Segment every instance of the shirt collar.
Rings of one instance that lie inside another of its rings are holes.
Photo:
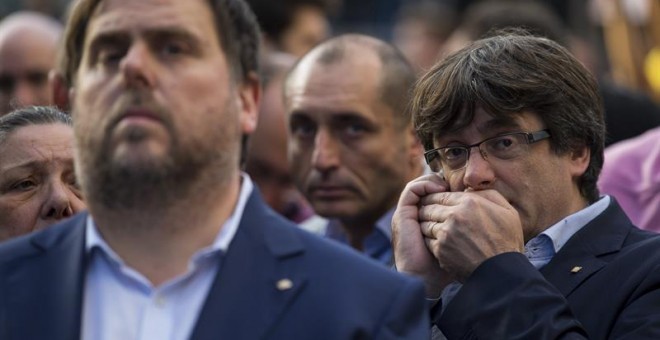
[[[228,248],[236,233],[248,199],[253,189],[253,183],[247,174],[241,172],[241,179],[240,190],[237,203],[232,213],[224,223],[213,243],[197,252],[193,257],[193,261],[201,257],[205,257],[218,252],[225,252]],[[88,255],[96,248],[100,249],[103,252],[116,263],[123,264],[121,259],[112,249],[103,238],[99,232],[95,224],[91,215],[88,215],[86,225],[85,249]]]
[[[610,204],[610,196],[602,196],[599,200],[583,209],[564,218],[541,233],[546,235],[551,239],[556,253],[562,248],[571,237],[588,223],[603,212]]]

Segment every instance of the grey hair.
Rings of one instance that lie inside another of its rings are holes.
[[[0,145],[4,143],[9,135],[13,132],[22,127],[34,125],[63,124],[69,126],[73,126],[73,124],[71,116],[51,106],[32,106],[28,107],[17,109],[4,116],[0,117]]]

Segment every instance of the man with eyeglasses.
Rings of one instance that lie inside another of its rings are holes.
[[[47,105],[51,103],[50,92],[50,87],[48,83],[48,73],[55,65],[57,45],[62,31],[61,24],[55,20],[41,14],[30,12],[18,12],[5,18],[0,24],[0,116],[4,115],[19,107],[35,105]]]
[[[425,158],[435,173],[423,176],[409,183],[400,198],[393,220],[393,240],[397,270],[421,277],[426,284],[428,298],[434,305],[431,311],[434,324],[448,338],[508,339],[609,338],[659,339],[660,332],[660,238],[634,226],[613,198],[599,194],[596,184],[603,161],[604,126],[601,102],[594,79],[577,60],[555,42],[516,31],[508,31],[473,43],[440,62],[421,78],[414,89],[411,109],[414,125],[426,150]]]

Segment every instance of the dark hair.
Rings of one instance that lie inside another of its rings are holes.
[[[550,143],[554,152],[561,154],[586,146],[591,152],[590,163],[578,183],[582,195],[592,203],[599,198],[596,182],[603,163],[604,128],[602,104],[595,79],[567,50],[552,40],[531,36],[518,30],[507,32],[485,39],[476,41],[438,63],[416,83],[411,104],[414,126],[425,148],[431,150],[435,138],[443,133],[463,129],[471,123],[477,108],[481,108],[490,114],[497,117],[516,115],[526,111],[537,113],[552,136]]]
[[[72,126],[72,117],[52,106],[32,106],[15,110],[6,115],[0,117],[0,144],[4,143],[9,135],[13,132],[22,127],[34,125],[41,125],[56,124],[60,123],[68,126]]]
[[[330,7],[326,0],[246,0],[254,12],[256,16],[261,29],[268,39],[277,45],[281,45],[284,33],[290,28],[293,23],[298,8],[309,7],[315,8],[327,15]]]
[[[315,58],[316,62],[326,65],[338,63],[348,57],[358,57],[364,51],[371,51],[377,55],[381,63],[380,78],[378,88],[382,102],[391,108],[401,126],[407,126],[411,123],[408,107],[412,87],[416,79],[414,70],[405,57],[397,48],[386,42],[368,36],[356,34],[345,34],[326,41],[313,49],[303,59],[310,57]],[[301,60],[293,68],[290,73],[294,73]]]
[[[228,60],[232,74],[236,80],[242,82],[246,80],[249,74],[258,72],[258,58],[260,42],[259,28],[254,15],[247,4],[242,0],[208,0],[208,4],[212,10],[214,17],[220,44]],[[93,17],[95,10],[103,0],[76,0],[71,6],[63,42],[63,50],[59,57],[59,67],[68,86],[74,85],[75,74],[81,62],[84,49],[84,42],[88,26]]]

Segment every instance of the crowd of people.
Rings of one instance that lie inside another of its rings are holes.
[[[447,1],[415,1],[401,7],[391,41],[360,33],[332,34],[332,15],[342,4],[325,0],[189,0],[73,0],[63,23],[44,13],[21,11],[0,20],[0,339],[551,339],[660,338],[660,188],[660,107],[648,97],[614,84],[600,73],[595,49],[543,1],[475,1],[466,10]]]

